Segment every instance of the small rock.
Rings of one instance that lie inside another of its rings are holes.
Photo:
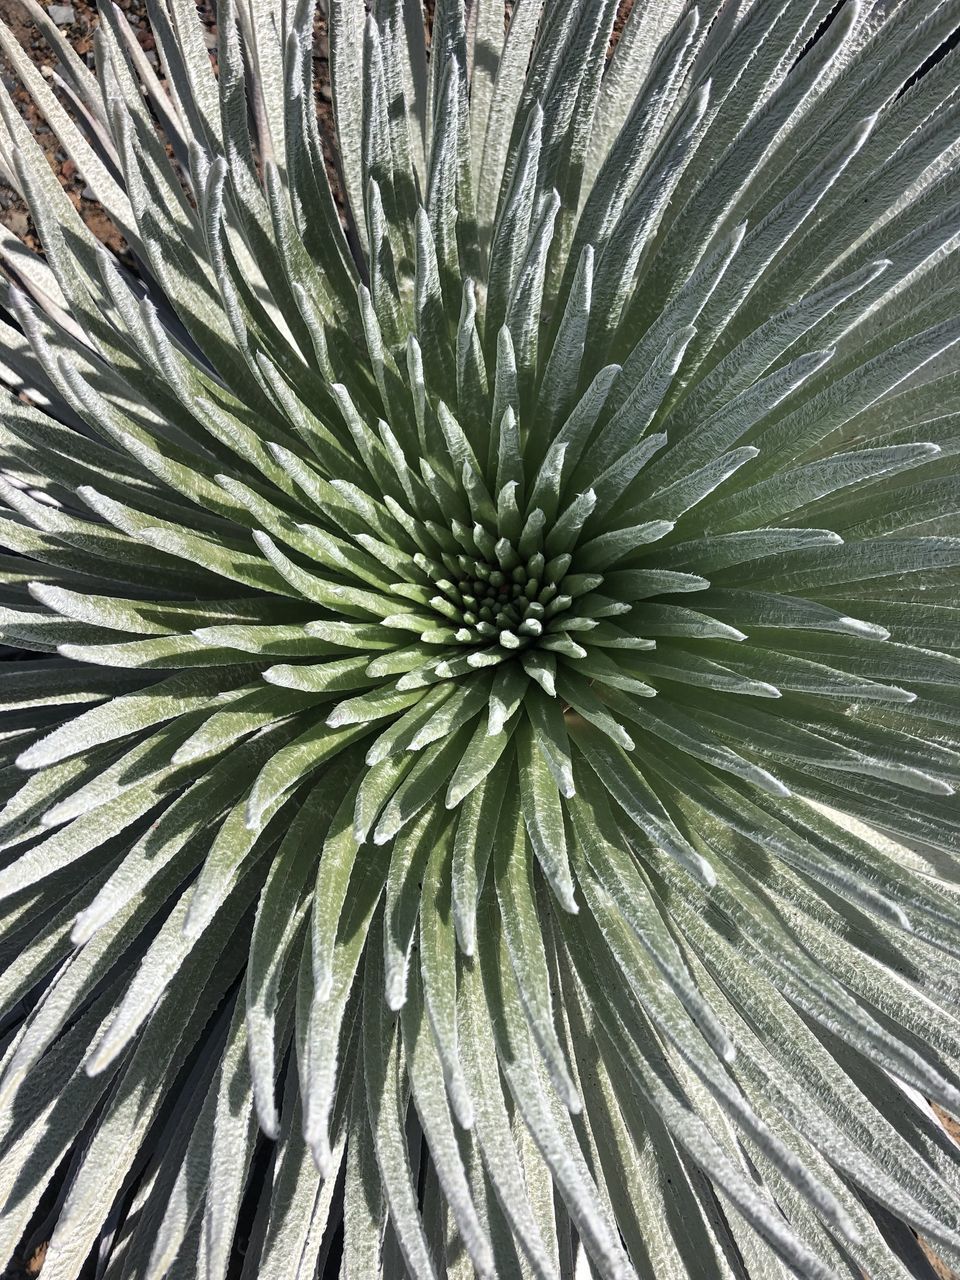
[[[43,1242],[35,1251],[25,1264],[25,1275],[32,1277],[40,1274],[45,1260],[48,1247],[48,1242]]]
[[[75,23],[75,11],[72,5],[66,4],[55,4],[48,7],[47,11],[48,15],[55,24],[59,26],[69,25]]]
[[[11,210],[7,214],[4,220],[8,229],[16,235],[22,238],[28,233],[29,227],[28,215],[24,212],[20,210]]]
[[[92,188],[88,186],[84,186],[81,192],[81,199],[95,201],[97,198],[95,193]]]

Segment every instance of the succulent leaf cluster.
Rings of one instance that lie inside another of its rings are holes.
[[[960,1115],[960,816],[953,793],[960,775],[960,373],[960,130],[954,0],[513,0],[326,0],[219,0],[213,57],[193,0],[149,0],[156,64],[115,5],[102,3],[91,68],[33,0],[22,3],[60,61],[46,77],[2,25],[3,54],[125,242],[119,254],[95,237],[61,186],[11,95],[0,93],[0,175],[27,200],[42,254],[0,229],[0,454],[0,707],[0,1261],[48,1241],[43,1280],[467,1277],[890,1280],[930,1274],[917,1237],[960,1265],[960,1171],[942,1115]],[[332,113],[316,92],[328,49]]]

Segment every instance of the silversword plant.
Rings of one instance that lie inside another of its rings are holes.
[[[0,817],[0,1262],[47,1244],[43,1280],[537,1277],[905,1280],[933,1275],[919,1241],[960,1265],[960,1173],[944,1113],[960,1114],[960,814],[953,791],[960,774],[960,372],[960,109],[955,0],[439,0],[426,16],[417,0],[219,0],[213,56],[193,0],[149,0],[155,62],[118,8],[103,2],[92,58],[79,57],[35,0],[21,4],[60,61],[46,76],[2,27],[6,59],[126,242],[119,256],[93,237],[9,95],[0,96],[1,176],[26,198],[43,254],[0,232],[4,398],[0,434],[3,811]],[[317,30],[328,43],[333,123],[319,107]]]

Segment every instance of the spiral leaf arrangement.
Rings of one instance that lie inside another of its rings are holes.
[[[44,77],[3,27],[6,58],[126,242],[119,256],[93,237],[9,97],[0,96],[0,167],[29,205],[44,255],[3,232],[0,598],[3,811],[0,817],[0,1259],[48,1242],[43,1280],[268,1277],[597,1277],[905,1280],[930,1273],[916,1236],[960,1264],[960,1176],[942,1112],[960,1113],[960,810],[960,534],[959,105],[954,0],[635,0],[437,0],[428,17],[410,0],[217,0],[218,46],[211,61],[193,0],[149,0],[159,71],[114,5],[102,5],[91,70],[34,0],[23,6],[61,61]],[[334,120],[316,110],[316,23],[327,31]]]

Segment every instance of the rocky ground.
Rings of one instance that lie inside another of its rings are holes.
[[[13,91],[15,102],[29,123],[51,166],[81,215],[98,237],[117,251],[122,248],[121,238],[87,188],[74,163],[65,154],[17,79],[4,66],[2,76],[4,87]],[[41,0],[42,4],[79,53],[93,66],[93,38],[97,23],[96,4],[86,0],[73,0],[69,3],[53,3]],[[53,68],[58,60],[32,21],[25,14],[18,0],[0,0],[0,16],[12,30],[36,65]],[[36,248],[37,244],[26,207],[15,192],[0,181],[0,222]],[[148,58],[156,60],[154,41],[148,27],[144,0],[117,0],[118,7],[126,13]],[[210,22],[214,23],[212,0],[207,0]],[[215,45],[214,34],[209,39]]]
[[[0,75],[5,89],[10,90],[22,115],[28,121],[51,166],[81,216],[97,237],[120,254],[124,247],[122,237],[101,208],[31,100],[9,68],[0,59]],[[61,4],[38,0],[91,68],[94,64],[94,36],[97,24],[96,0],[75,0]],[[7,23],[36,66],[54,69],[58,59],[21,5],[21,0],[0,0],[0,19]],[[332,98],[329,83],[325,21],[318,6],[315,34],[314,65],[318,111],[332,133]],[[26,206],[15,191],[0,180],[0,222],[36,249],[39,245]],[[116,0],[117,5],[126,15],[147,58],[160,70],[155,43],[147,21],[145,0]],[[216,0],[196,0],[206,28],[206,41],[215,65],[217,37]],[[327,156],[329,173],[336,191],[338,183],[332,152]]]

